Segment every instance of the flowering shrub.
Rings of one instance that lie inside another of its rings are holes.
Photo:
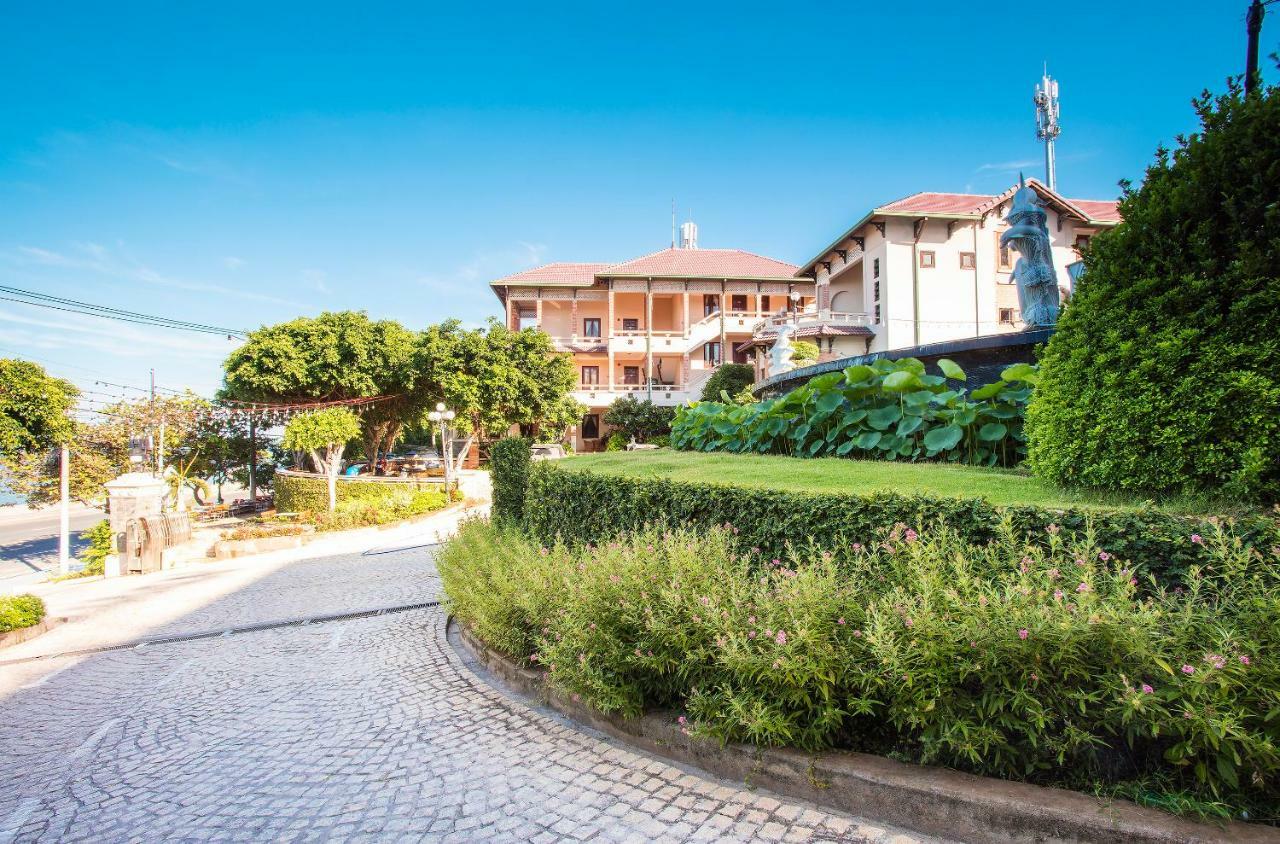
[[[697,532],[646,530],[597,545],[542,547],[520,531],[477,522],[466,525],[440,555],[440,569],[453,612],[495,649],[546,668],[555,684],[603,711],[633,716],[651,708],[672,709],[685,730],[719,739],[814,749],[835,746],[882,753],[1004,777],[1081,787],[1106,787],[1159,804],[1233,810],[1274,818],[1280,795],[1280,670],[1270,658],[1280,643],[1280,598],[1275,553],[1267,561],[1220,530],[1203,538],[1206,564],[1173,590],[1147,585],[1143,596],[1135,572],[1108,552],[1052,534],[1045,546],[1028,545],[1007,528],[991,543],[971,544],[950,530],[895,527],[849,554],[812,546],[778,557],[740,548],[731,526]]]

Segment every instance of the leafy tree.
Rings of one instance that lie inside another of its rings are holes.
[[[74,431],[70,415],[79,392],[70,382],[48,375],[42,367],[32,362],[13,359],[0,359],[0,456],[11,457],[23,452],[43,451],[66,442]]]
[[[1139,189],[1123,184],[1122,225],[1094,237],[1085,256],[1085,273],[1042,357],[1043,376],[1027,416],[1030,460],[1036,473],[1061,484],[1151,491],[1224,492],[1233,497],[1280,500],[1280,273],[1280,95],[1274,85],[1247,97],[1236,86],[1214,99],[1207,92],[1195,101],[1202,131],[1180,139],[1173,153],[1160,148]]]
[[[232,353],[225,362],[224,397],[242,401],[293,402],[333,400],[387,395],[395,397],[364,409],[360,420],[365,453],[372,464],[393,447],[406,423],[412,421],[440,391],[419,383],[420,338],[394,320],[371,321],[365,313],[347,311],[297,319],[251,332],[248,341]]]
[[[69,491],[72,499],[90,506],[100,506],[106,496],[103,484],[122,472],[120,465],[109,452],[98,444],[96,427],[77,421],[72,427],[72,434],[67,443],[71,456],[69,471]],[[60,453],[54,450],[23,451],[0,459],[6,485],[16,494],[25,498],[28,507],[36,507],[56,502],[60,499]]]
[[[675,414],[675,408],[659,406],[646,399],[640,399],[633,396],[625,396],[616,400],[604,414],[603,421],[621,433],[625,441],[632,439],[644,443],[656,436],[669,434]]]
[[[723,401],[722,391],[732,399],[754,383],[754,369],[748,364],[726,363],[717,368],[704,384],[701,396],[702,401]]]
[[[586,410],[569,395],[576,383],[576,372],[571,359],[556,352],[547,333],[532,328],[514,332],[494,319],[483,329],[464,331],[455,323],[446,323],[423,338],[420,355],[429,360],[420,363],[419,373],[424,383],[439,384],[442,400],[458,413],[458,427],[467,434],[467,449],[475,438],[493,438],[507,433],[512,426],[527,425],[535,437],[544,431],[562,431],[579,420]]]
[[[308,453],[316,470],[327,477],[328,485],[329,511],[336,510],[336,478],[341,469],[342,455],[347,443],[361,434],[359,421],[351,410],[341,407],[332,407],[294,416],[285,427],[283,444],[286,449]]]
[[[817,344],[810,341],[798,340],[792,343],[793,349],[792,361],[798,364],[816,362],[820,356],[820,350]]]

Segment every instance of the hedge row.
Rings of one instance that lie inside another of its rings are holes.
[[[326,480],[318,476],[307,476],[280,472],[275,475],[274,489],[276,509],[280,512],[328,511],[328,496]],[[394,483],[339,479],[336,487],[337,503],[356,502],[375,504],[389,499],[398,492],[427,490],[441,492],[444,486],[439,483],[410,481]]]
[[[41,598],[30,594],[19,594],[21,595],[0,596],[0,633],[33,626],[41,622],[45,615],[45,606]]]
[[[651,524],[702,527],[731,524],[742,548],[756,548],[769,557],[785,557],[789,545],[814,544],[839,556],[849,554],[854,543],[875,544],[898,522],[923,530],[944,524],[968,541],[981,544],[995,540],[1005,519],[1032,543],[1047,548],[1051,530],[1057,530],[1065,542],[1094,532],[1090,542],[1165,583],[1179,582],[1189,567],[1204,564],[1203,547],[1192,538],[1212,535],[1217,528],[1212,518],[1187,518],[1149,510],[1123,511],[1052,510],[1035,506],[996,506],[981,498],[966,499],[885,493],[860,494],[821,494],[623,477],[560,468],[546,461],[531,468],[524,506],[525,526],[540,542],[551,543],[558,537],[570,543],[598,543]],[[1280,545],[1280,519],[1256,517],[1231,524],[1234,538],[1268,556]]]
[[[493,484],[493,500],[492,511],[495,518],[517,520],[522,518],[529,471],[531,463],[531,447],[529,439],[517,437],[507,437],[494,444],[490,450],[490,467]]]

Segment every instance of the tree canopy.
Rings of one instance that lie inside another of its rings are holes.
[[[1173,153],[1160,149],[1140,189],[1123,186],[1122,225],[1094,237],[1086,253],[1084,274],[1042,357],[1042,377],[1028,411],[1029,456],[1035,472],[1062,484],[1155,491],[1217,492],[1240,498],[1280,499],[1280,285],[1280,94],[1274,85],[1247,97],[1236,88],[1214,99],[1207,92],[1195,102],[1202,131],[1179,140]]]
[[[317,471],[326,475],[328,479],[329,509],[334,510],[336,506],[336,477],[341,469],[342,455],[347,442],[359,436],[361,431],[359,420],[351,410],[341,407],[332,407],[294,416],[286,425],[283,440],[285,449],[309,453]]]
[[[69,439],[74,431],[71,413],[79,392],[70,382],[49,375],[37,363],[13,359],[0,359],[0,456],[15,457],[24,452],[42,452]]]

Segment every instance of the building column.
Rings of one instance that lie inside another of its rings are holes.
[[[682,320],[684,339],[690,338],[691,323],[689,307],[689,294],[686,281],[682,297]]]
[[[514,331],[518,329],[519,323],[519,308],[516,300],[510,297],[510,293],[508,293],[507,308],[507,322],[508,328]]]
[[[653,374],[652,341],[652,279],[647,279],[645,294],[645,327],[646,349],[645,368],[646,388],[650,398],[652,392],[651,381]]]
[[[720,331],[720,356],[719,361],[721,364],[725,363],[728,357],[727,352],[727,332],[725,316],[727,301],[727,280],[722,280],[722,284],[719,303]]]
[[[570,337],[576,337],[579,333],[578,329],[579,325],[578,317],[577,292],[575,289],[572,294],[571,307]]]
[[[537,327],[541,330],[543,319],[543,305],[540,288],[537,292],[538,297],[535,303],[535,318]]]
[[[682,356],[680,379],[680,383],[681,387],[687,389],[689,383],[691,378],[691,359],[687,348]]]

